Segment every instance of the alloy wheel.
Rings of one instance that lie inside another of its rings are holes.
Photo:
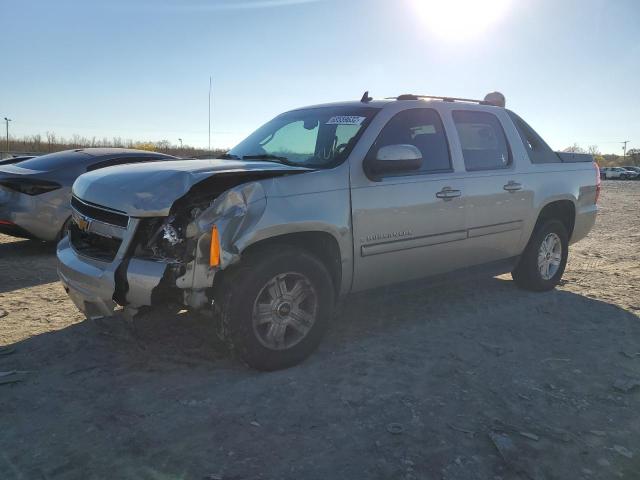
[[[258,340],[266,347],[273,350],[284,350],[292,347],[304,339],[313,327],[318,313],[318,296],[312,284],[304,275],[294,272],[290,272],[277,275],[265,284],[258,295],[254,303],[252,321],[254,332]]]
[[[560,267],[562,259],[562,244],[559,237],[556,233],[550,232],[542,242],[539,249],[537,262],[539,271],[541,276],[544,280],[549,280],[555,276]]]

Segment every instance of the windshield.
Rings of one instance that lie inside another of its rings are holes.
[[[227,153],[229,157],[250,160],[265,160],[316,168],[328,168],[336,165],[345,160],[368,125],[379,109],[366,107],[320,107],[293,111],[282,114],[265,124]]]

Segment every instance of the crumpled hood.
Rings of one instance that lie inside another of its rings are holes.
[[[196,184],[217,174],[229,174],[247,172],[269,172],[280,173],[309,171],[305,168],[289,166],[272,162],[229,160],[178,160],[124,165],[105,168],[86,173],[77,178],[73,186],[73,194],[84,201],[119,211],[135,217],[164,216],[168,215],[171,207],[175,201],[183,196]]]

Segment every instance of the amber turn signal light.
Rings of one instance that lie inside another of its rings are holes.
[[[216,267],[220,265],[220,243],[219,234],[216,224],[212,228],[211,234],[210,257],[210,263],[209,261],[211,267]]]

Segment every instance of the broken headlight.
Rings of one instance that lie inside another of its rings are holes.
[[[186,235],[185,237],[186,225],[181,222],[175,217],[171,216],[164,221],[150,240],[149,246],[155,257],[175,259],[183,259],[185,253]]]
[[[174,216],[163,218],[145,219],[138,229],[138,250],[137,254],[165,260],[184,260],[186,252],[186,222],[182,221]]]
[[[157,218],[144,220],[139,229],[138,245],[140,249],[138,253],[160,259],[167,260],[176,260],[180,262],[189,261],[189,251],[193,249],[193,245],[190,245],[186,235],[188,224],[203,212],[201,206],[194,206],[187,212],[177,212],[167,217]]]

